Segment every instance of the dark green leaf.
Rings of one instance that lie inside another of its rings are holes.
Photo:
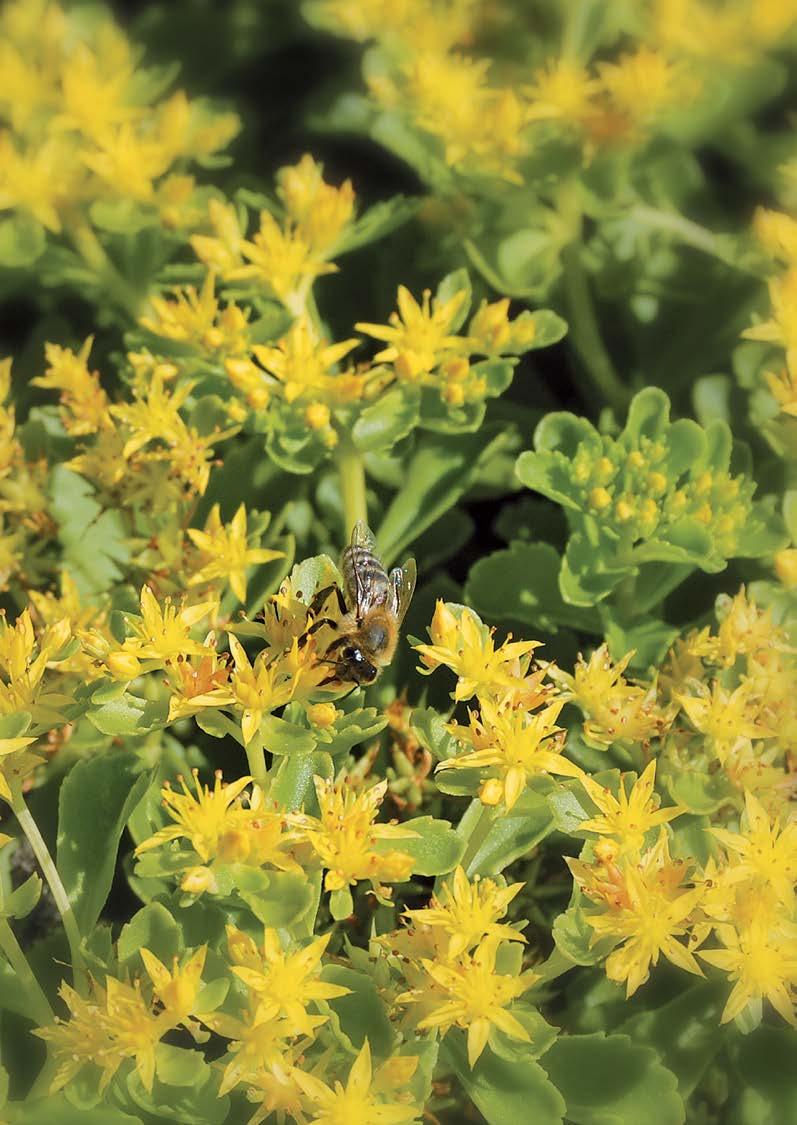
[[[61,788],[59,802],[57,865],[82,933],[88,933],[99,917],[111,886],[119,843],[126,821],[147,787],[149,777],[141,771],[139,762],[129,752],[121,751],[78,762],[68,774]]]
[[[346,1036],[355,1049],[359,1050],[367,1037],[373,1055],[377,1057],[388,1057],[391,1053],[394,1037],[384,1002],[380,997],[372,978],[366,974],[341,965],[327,964],[321,974],[323,980],[350,989],[349,994],[328,1001],[330,1007],[337,1017],[339,1028]]]

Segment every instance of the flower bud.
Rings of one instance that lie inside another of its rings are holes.
[[[109,654],[106,660],[108,670],[114,679],[120,681],[131,681],[141,674],[141,666],[138,657],[131,653],[121,651],[117,651]]]

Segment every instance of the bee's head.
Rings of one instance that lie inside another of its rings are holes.
[[[341,679],[351,681],[359,685],[368,685],[373,683],[378,675],[378,668],[370,661],[366,657],[361,649],[357,645],[348,644],[341,649],[338,664],[338,673]]]

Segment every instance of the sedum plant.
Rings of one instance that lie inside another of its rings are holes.
[[[797,15],[791,2],[516,3],[315,0],[297,7],[235,0],[221,15],[192,9],[197,32],[185,40],[186,5],[149,5],[129,32],[96,4],[8,3],[0,15],[0,283],[24,311],[0,369],[0,1118],[9,1125],[305,1125],[532,1120],[544,1125],[784,1123],[795,1117],[797,618],[795,145],[787,91]],[[331,62],[301,106],[286,92],[279,114],[303,125],[297,151],[250,151],[244,73],[261,30],[277,81],[313,50]],[[182,70],[145,63],[137,37],[160,59],[177,26]],[[375,189],[383,149],[402,193]],[[348,173],[341,130],[369,147]],[[724,160],[736,171],[738,199],[728,200]]]

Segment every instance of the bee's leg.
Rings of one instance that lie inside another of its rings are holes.
[[[345,643],[347,638],[344,636],[335,639],[328,647],[326,651],[327,656],[332,652],[341,646]]]
[[[299,647],[303,649],[310,637],[323,627],[328,626],[332,628],[337,628],[337,621],[330,618],[321,618],[314,621],[313,624],[302,633],[299,639]]]
[[[343,594],[340,588],[336,583],[333,583],[317,591],[309,605],[308,612],[313,616],[317,615],[323,607],[330,594],[335,593],[341,615],[347,613],[347,608]]]

